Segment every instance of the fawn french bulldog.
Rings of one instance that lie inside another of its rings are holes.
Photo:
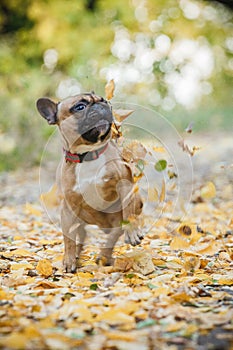
[[[77,267],[77,261],[83,246],[86,234],[85,226],[89,224],[98,226],[109,235],[105,245],[101,250],[98,260],[108,265],[113,263],[112,252],[115,244],[120,236],[124,233],[126,242],[134,246],[139,244],[143,237],[137,228],[129,228],[130,224],[122,226],[122,222],[127,223],[129,218],[136,217],[141,213],[143,204],[139,194],[135,191],[133,177],[130,168],[123,158],[117,144],[112,138],[111,128],[114,121],[110,104],[103,98],[93,93],[84,93],[63,100],[57,103],[48,98],[40,98],[37,102],[37,108],[42,117],[46,119],[49,124],[56,124],[60,132],[64,153],[56,174],[56,181],[61,202],[61,225],[64,238],[64,267],[67,272],[75,272]],[[76,236],[80,241],[76,247]]]

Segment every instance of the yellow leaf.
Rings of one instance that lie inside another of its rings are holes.
[[[46,259],[43,259],[39,261],[37,265],[37,269],[36,267],[38,273],[43,276],[48,277],[52,275],[53,273],[53,269],[50,261]]]
[[[27,213],[27,214],[37,216],[42,216],[42,211],[36,208],[36,207],[29,203],[26,203],[25,208],[25,209]]]
[[[187,324],[185,321],[179,321],[181,322],[177,322],[169,324],[166,327],[166,331],[169,332],[176,332],[182,329],[183,328],[185,328]]]
[[[198,244],[198,247],[194,250],[203,255],[212,255],[216,254],[219,250],[221,245],[220,242],[215,241],[211,241],[207,243]]]
[[[222,278],[218,279],[218,284],[222,285],[226,285],[231,286],[233,285],[233,276],[229,277],[231,276],[227,277],[229,276],[223,276]]]
[[[37,283],[35,288],[51,289],[55,288],[59,288],[60,287],[56,284],[52,282],[44,280],[45,281],[41,281]]]
[[[23,257],[30,257],[34,254],[33,253],[28,251],[24,249],[16,249],[10,252],[8,252],[4,253],[3,251],[2,255],[6,256],[6,255],[10,256]]]
[[[152,202],[155,202],[159,200],[159,196],[158,191],[154,186],[154,188],[150,188],[149,186],[148,193],[148,200]]]
[[[112,79],[106,84],[105,89],[105,95],[107,100],[111,100],[113,97],[114,96],[115,84],[113,79]]]
[[[34,266],[32,264],[28,263],[15,263],[17,264],[12,264],[11,267],[11,271],[16,270],[22,269],[29,270],[34,269]]]
[[[160,153],[164,153],[165,152],[165,148],[161,146],[153,146],[153,150]]]
[[[79,322],[91,322],[93,321],[93,317],[90,311],[87,307],[88,306],[81,305],[77,305],[79,306],[74,306],[74,310],[73,313],[75,317],[79,316],[78,317]]]
[[[62,243],[61,242],[60,240],[55,240],[41,239],[39,242],[40,245],[48,245],[52,246],[58,244]]]
[[[57,186],[55,183],[47,193],[42,193],[40,197],[40,199],[43,203],[45,207],[52,208],[58,206],[59,203],[57,190]]]
[[[176,236],[176,237],[173,238],[170,244],[170,248],[173,250],[185,249],[189,247],[189,242],[184,239],[181,237]]]
[[[1,339],[0,340],[0,345],[10,349],[24,349],[28,347],[26,346],[29,340],[28,336],[22,333],[16,332],[9,334],[8,336]]]
[[[128,110],[120,109],[116,109],[118,110],[113,110],[113,116],[115,117],[116,121],[121,123],[122,122],[130,115],[135,111],[131,110]]]
[[[143,176],[145,174],[141,173],[140,174],[136,176],[136,174],[133,178],[133,182],[135,183],[139,181]]]
[[[103,312],[97,316],[95,320],[98,322],[100,321],[104,321],[107,322],[112,325],[118,325],[124,323],[134,323],[134,317],[127,314],[123,312],[123,310],[119,308],[111,308],[110,310]]]
[[[160,194],[159,201],[162,202],[165,200],[165,196],[166,190],[165,186],[165,182],[163,179],[161,193]]]
[[[201,264],[200,258],[192,256],[194,257],[188,257],[185,261],[184,265],[184,269],[188,272],[193,272],[198,269],[199,269],[199,268]]]
[[[118,126],[114,123],[113,122],[111,127],[112,137],[113,139],[117,139],[121,137],[122,135],[122,131],[121,133],[120,128],[119,124]]]
[[[171,290],[167,287],[160,287],[156,288],[152,290],[153,295],[154,299],[156,297],[162,296],[160,295],[166,296],[170,291]]]
[[[184,332],[184,336],[189,337],[193,334],[197,332],[198,328],[198,326],[194,324],[189,324],[186,328]]]
[[[210,199],[215,197],[216,195],[216,190],[215,186],[213,182],[208,182],[206,185],[201,188],[201,197],[205,199]]]
[[[131,342],[135,341],[135,336],[133,335],[128,334],[124,332],[121,332],[114,330],[114,332],[105,332],[105,337],[106,335],[107,339],[115,340],[119,340]]]
[[[188,222],[189,223],[183,223],[179,226],[178,230],[179,234],[180,234],[184,237],[190,238],[189,239],[189,243],[190,245],[194,245],[195,243],[199,241],[202,236],[202,234],[198,232],[197,231],[196,225],[193,224]]]

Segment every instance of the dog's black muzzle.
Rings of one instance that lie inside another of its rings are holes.
[[[113,116],[110,107],[106,104],[96,103],[89,107],[83,119],[79,121],[78,130],[84,139],[90,142],[95,143],[100,140],[102,141],[106,138],[110,131],[113,120]]]

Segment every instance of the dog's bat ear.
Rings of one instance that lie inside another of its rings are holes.
[[[49,124],[52,125],[57,123],[57,104],[48,98],[41,98],[37,100],[36,105],[38,110],[42,117],[46,119]]]

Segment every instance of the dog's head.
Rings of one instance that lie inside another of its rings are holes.
[[[86,93],[66,98],[60,102],[56,103],[48,98],[40,98],[37,102],[37,108],[40,114],[47,120],[49,124],[57,124],[60,130],[64,145],[64,147],[74,153],[80,153],[88,151],[88,150],[105,142],[111,137],[111,128],[113,121],[113,117],[111,107],[105,99],[92,93]]]

